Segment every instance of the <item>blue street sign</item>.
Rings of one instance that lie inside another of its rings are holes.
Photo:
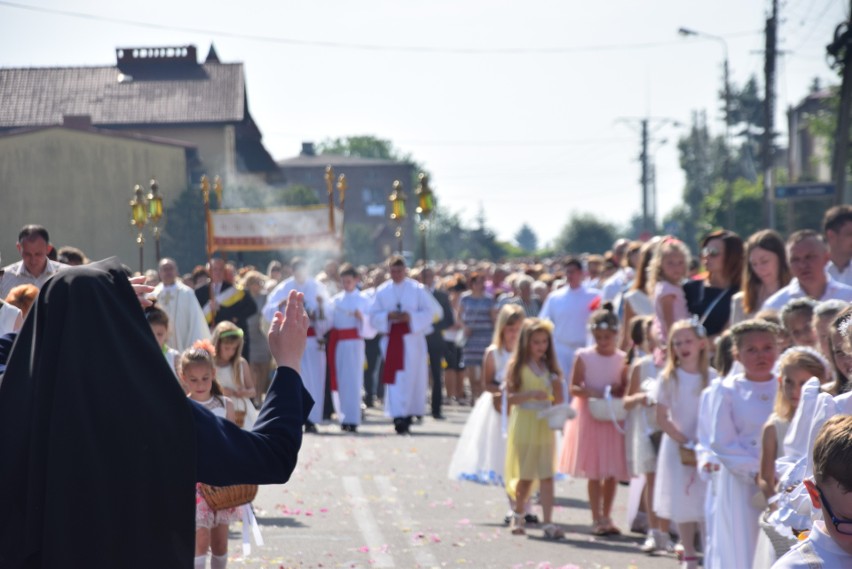
[[[794,198],[806,198],[830,196],[835,195],[835,188],[834,184],[828,183],[806,183],[802,184],[793,184],[775,187],[775,195],[776,199]]]

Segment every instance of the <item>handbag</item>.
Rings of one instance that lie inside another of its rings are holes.
[[[576,414],[573,408],[567,403],[562,403],[557,405],[553,405],[548,408],[538,412],[538,418],[543,419],[547,419],[550,429],[560,431],[563,429],[565,422],[573,418]]]
[[[626,420],[627,412],[622,403],[622,398],[605,398],[588,398],[588,406],[590,413],[595,420],[605,422],[610,421],[618,422]]]
[[[250,503],[254,500],[258,491],[258,486],[249,484],[222,486],[213,486],[201,483],[199,486],[199,491],[210,508],[215,511],[224,510]]]

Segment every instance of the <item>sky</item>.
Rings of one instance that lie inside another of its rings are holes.
[[[678,36],[677,30],[683,26],[723,38],[728,50],[732,82],[740,86],[755,74],[762,86],[765,18],[771,7],[769,0],[671,0],[583,2],[572,0],[323,0],[291,1],[153,0],[106,3],[101,0],[0,0],[0,67],[114,65],[116,48],[196,45],[202,58],[213,41],[222,62],[244,62],[249,108],[275,160],[297,156],[302,142],[354,135],[376,135],[428,167],[438,202],[472,224],[480,208],[500,239],[511,240],[524,222],[534,229],[542,245],[556,237],[572,214],[589,212],[619,225],[641,210],[639,119],[652,116],[652,152],[657,174],[658,218],[679,203],[684,182],[675,146],[696,111],[706,111],[711,133],[721,133],[722,41]],[[823,55],[837,25],[847,17],[848,4],[840,0],[780,0],[780,17],[776,123],[786,143],[786,109],[802,100],[815,76],[825,85],[840,82]]]

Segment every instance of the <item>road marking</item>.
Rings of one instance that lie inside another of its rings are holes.
[[[387,543],[373,515],[359,478],[352,476],[343,476],[343,484],[353,506],[353,515],[361,533],[364,537],[370,550],[370,558],[375,562],[370,565],[375,567],[390,568],[395,567],[393,557],[383,550]]]
[[[419,522],[410,516],[400,498],[398,489],[393,485],[387,476],[375,476],[374,481],[380,493],[385,501],[393,504],[392,510],[397,521],[401,526],[409,528],[412,532],[411,540],[414,541],[414,528],[419,527]],[[425,536],[423,536],[423,542],[412,547],[411,551],[420,567],[426,569],[437,568],[441,566],[429,549],[429,542]]]

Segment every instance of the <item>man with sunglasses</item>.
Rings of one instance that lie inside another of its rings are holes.
[[[820,430],[813,447],[813,480],[805,480],[805,484],[814,508],[823,510],[823,520],[815,521],[807,538],[796,545],[773,565],[773,569],[852,567],[852,415],[836,415],[828,420]]]

